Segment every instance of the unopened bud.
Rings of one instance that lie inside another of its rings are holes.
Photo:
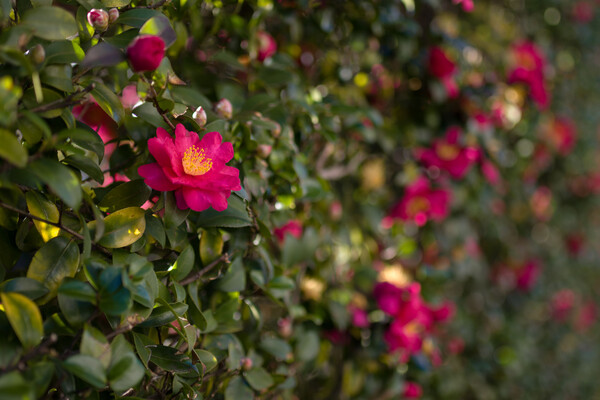
[[[44,47],[40,44],[37,44],[31,51],[31,57],[35,64],[41,64],[45,59],[45,51]]]
[[[289,338],[293,333],[292,324],[292,320],[289,318],[282,318],[277,321],[279,333],[283,338]]]
[[[88,23],[98,31],[104,31],[107,29],[109,22],[109,14],[105,10],[99,9],[93,9],[88,12],[87,17]]]
[[[109,17],[109,23],[113,23],[117,20],[119,16],[119,12],[117,8],[112,8],[108,11]]]
[[[253,362],[251,358],[245,357],[246,358],[242,358],[241,363],[242,369],[246,371],[251,369],[253,365]]]
[[[232,117],[233,110],[232,109],[232,105],[229,100],[223,98],[215,105],[215,109],[218,115],[222,117],[222,118],[229,119]]]
[[[257,152],[258,156],[264,159],[266,159],[270,154],[272,150],[272,146],[271,145],[263,144],[259,144],[257,148]]]
[[[192,115],[193,118],[200,128],[203,128],[206,124],[207,120],[207,116],[205,110],[201,106],[196,109]]]

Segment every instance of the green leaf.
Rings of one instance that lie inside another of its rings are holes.
[[[225,211],[219,212],[211,208],[205,211],[199,213],[198,224],[202,227],[215,227],[236,228],[249,226],[253,223],[247,211],[245,202],[237,196],[230,196],[228,203],[228,207]]]
[[[35,395],[33,392],[33,388],[30,381],[28,383],[18,371],[13,371],[0,376],[0,391],[3,400],[14,400],[33,399]]]
[[[161,37],[165,43],[167,48],[173,44],[177,38],[177,36],[168,18],[162,14],[153,17],[146,21],[140,29],[140,34],[145,34],[157,36]]]
[[[208,351],[201,349],[194,349],[194,352],[198,358],[205,368],[204,373],[210,372],[213,369],[218,365],[218,361],[214,355]]]
[[[118,210],[129,207],[139,207],[145,203],[149,198],[152,190],[146,185],[142,179],[139,179],[119,184],[104,196],[98,205],[101,210],[103,211],[112,213]]]
[[[35,36],[52,41],[66,39],[77,34],[78,31],[76,22],[73,16],[67,11],[58,7],[49,7],[45,6],[28,10],[23,17],[22,24],[31,30]]]
[[[132,110],[132,113],[139,118],[155,127],[161,127],[165,129],[169,129],[169,128],[153,104],[149,102],[145,102]]]
[[[225,400],[254,400],[254,394],[252,390],[245,382],[241,377],[235,375],[229,382],[227,387],[225,391]]]
[[[148,363],[150,359],[151,351],[147,347],[147,346],[156,344],[147,336],[139,333],[133,332],[134,341],[136,350],[142,362],[147,369],[148,367]]]
[[[75,299],[89,302],[95,304],[96,302],[97,293],[89,283],[81,281],[71,278],[65,278],[58,290],[58,293]]]
[[[111,360],[110,344],[104,335],[97,329],[87,324],[86,324],[83,331],[80,347],[80,353],[86,355],[93,357],[99,360],[102,365],[105,369],[109,367]]]
[[[279,360],[284,360],[292,353],[292,349],[290,345],[285,341],[281,339],[274,337],[267,337],[262,340],[259,347],[274,357]]]
[[[23,103],[27,109],[32,109],[39,106],[45,105],[59,101],[63,99],[63,96],[54,90],[44,87],[41,90],[41,96],[38,95],[33,87],[25,91],[23,97]],[[38,113],[38,115],[44,118],[53,118],[61,116],[66,106],[64,107],[58,108]]]
[[[243,291],[246,286],[246,276],[241,257],[237,257],[231,264],[228,270],[224,276],[218,281],[217,285],[218,289],[227,292],[236,292]]]
[[[40,158],[29,165],[28,169],[42,181],[48,185],[56,195],[57,195],[70,207],[74,209],[78,209],[82,199],[81,187],[79,180],[71,170],[57,161],[45,158]]]
[[[65,368],[76,376],[98,389],[102,388],[106,385],[107,379],[104,367],[100,361],[92,356],[82,354],[78,354],[70,357],[64,361],[63,365]]]
[[[191,245],[188,245],[180,254],[177,259],[170,273],[171,277],[176,281],[180,281],[186,277],[190,272],[194,265],[195,258],[195,254],[193,249]]]
[[[26,277],[34,279],[39,281],[47,287],[49,291],[47,295],[38,300],[38,304],[43,304],[55,297],[59,286],[66,277],[73,277],[77,270],[79,263],[79,250],[77,245],[72,241],[60,236],[49,241],[39,250],[35,254],[29,266]]]
[[[170,92],[172,97],[174,101],[182,103],[191,107],[194,109],[198,108],[200,106],[207,110],[212,110],[212,104],[210,100],[202,94],[195,89],[189,87],[179,86],[176,87],[171,88]]]
[[[151,314],[145,321],[137,326],[148,328],[149,327],[155,327],[165,325],[176,320],[178,316],[182,316],[188,309],[188,305],[184,303],[174,303],[170,305],[177,315],[174,315],[170,308],[166,306],[160,306],[153,309]]]
[[[64,64],[77,63],[84,59],[85,54],[81,47],[75,42],[66,40],[50,43],[45,49],[46,55],[45,62],[48,64]]]
[[[59,219],[59,212],[55,204],[46,199],[43,195],[34,191],[30,191],[25,194],[28,209],[31,214],[35,216],[51,222],[58,223]],[[60,231],[59,227],[34,219],[33,221],[36,228],[45,242],[46,242],[59,235]]]
[[[42,398],[46,392],[55,372],[55,367],[54,363],[47,361],[39,361],[41,362],[31,363],[28,365],[29,369],[25,373],[29,386],[35,390],[36,394],[36,398]],[[1,387],[0,389],[0,393],[4,393]]]
[[[120,248],[130,245],[139,239],[143,235],[145,228],[145,211],[137,207],[128,207],[114,212],[104,219],[105,229],[104,234],[98,242],[99,245],[109,248]],[[89,222],[90,229],[94,229],[96,221]]]
[[[132,351],[119,356],[119,360],[113,364],[108,372],[108,377],[109,383],[112,389],[119,392],[124,391],[137,385],[141,381],[145,374],[145,368]]]
[[[78,154],[74,154],[69,156],[62,160],[62,162],[70,165],[80,170],[85,173],[97,182],[102,183],[104,182],[104,175],[98,164],[94,162],[91,158],[87,157]]]
[[[72,79],[72,69],[70,65],[62,64],[60,65],[47,65],[41,72],[40,76],[41,82],[45,84],[69,93],[74,91]]]
[[[283,290],[290,291],[288,290],[293,290],[295,287],[295,282],[290,278],[286,276],[277,276],[268,283],[267,287],[271,289]]]
[[[302,361],[309,361],[317,357],[320,349],[320,342],[318,334],[314,331],[309,331],[299,336],[296,346],[296,354],[298,359]]]
[[[214,229],[209,230],[204,230],[201,235],[199,251],[201,260],[204,265],[206,265],[220,257],[222,252],[224,243],[221,235],[219,231]]]
[[[181,373],[193,373],[198,374],[198,370],[184,354],[177,354],[178,350],[170,347],[159,345],[151,345],[146,347],[151,350],[151,356],[150,361],[157,365],[159,367],[166,371]]]
[[[95,88],[91,90],[91,93],[98,104],[117,124],[121,123],[125,115],[123,107],[121,102],[119,98],[113,91],[103,84],[96,82],[95,84]]]
[[[36,280],[28,278],[22,277],[10,279],[0,284],[0,292],[14,292],[19,293],[27,297],[32,300],[36,299],[47,294],[48,290],[44,285]]]
[[[106,67],[113,66],[118,64],[121,62],[126,61],[126,55],[118,47],[106,42],[101,42],[91,48],[86,52],[85,57],[81,63],[81,68]]]
[[[143,8],[138,8],[131,10],[127,11],[121,14],[116,22],[138,28],[142,27],[146,21],[153,17],[158,16],[163,14],[156,10]]]
[[[190,212],[190,209],[183,210],[179,209],[176,204],[175,198],[173,192],[165,192],[165,210],[164,221],[166,229],[175,228],[182,224],[187,218]]]
[[[27,164],[28,155],[25,149],[18,140],[15,135],[8,131],[0,128],[0,142],[3,144],[0,147],[0,157],[14,165],[23,169]]]
[[[113,316],[119,316],[127,311],[132,306],[132,297],[131,293],[123,284],[123,271],[121,267],[110,266],[102,271],[99,278],[99,306],[102,311],[108,315]]]
[[[0,293],[0,299],[9,322],[21,342],[26,349],[32,348],[40,343],[43,336],[43,327],[41,314],[36,304],[24,295],[14,292]]]
[[[103,6],[107,8],[115,7],[117,8],[124,7],[130,4],[131,0],[101,0]]]
[[[152,237],[159,243],[161,247],[165,247],[166,236],[165,229],[160,219],[152,214],[145,214],[146,223],[146,227],[145,234],[146,234]]]
[[[43,138],[49,138],[51,134],[50,128],[46,122],[36,114],[25,110],[19,111],[22,115],[18,120],[18,126],[26,142],[30,145],[36,144]]]
[[[57,134],[58,141],[69,141],[85,149],[96,153],[100,162],[103,158],[105,145],[100,137],[96,132],[86,125],[79,123],[77,128],[62,131]]]
[[[253,389],[260,391],[268,388],[273,385],[274,381],[272,377],[264,368],[260,367],[255,367],[243,373],[246,380],[250,385]]]

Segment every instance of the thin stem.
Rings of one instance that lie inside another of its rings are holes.
[[[55,109],[62,108],[79,103],[82,99],[73,100],[76,96],[88,93],[95,88],[95,83],[92,83],[83,89],[75,92],[68,96],[63,99],[60,99],[34,108],[29,110],[31,112],[43,112]]]
[[[149,82],[143,75],[141,77],[143,81],[147,83],[149,86],[150,95],[150,99],[157,110],[167,125],[175,132],[175,127],[168,117],[167,112],[163,110],[160,106],[158,102],[158,95],[153,85],[153,82]]]
[[[59,223],[47,220],[36,216],[32,214],[2,202],[0,202],[0,207],[4,208],[8,210],[12,211],[29,218],[40,221],[45,223],[59,228],[70,234],[76,238],[80,240],[84,240],[83,236],[77,232]],[[111,256],[111,252],[105,248],[97,244],[92,242],[92,245],[107,255]]]
[[[199,271],[190,275],[178,283],[183,286],[188,284],[198,279],[210,271],[222,262],[229,264],[230,262],[228,253],[225,253],[215,260]]]
[[[40,355],[49,353],[51,348],[47,347],[55,343],[58,339],[57,335],[53,333],[41,344],[33,348],[28,352],[15,364],[11,366],[4,368],[0,369],[0,372],[7,373],[16,369],[20,369],[24,368],[25,363],[32,359],[33,359]]]

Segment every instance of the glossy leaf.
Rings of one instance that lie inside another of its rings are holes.
[[[103,235],[97,244],[109,248],[118,248],[130,245],[139,239],[143,235],[145,228],[145,212],[141,208],[135,207],[128,207],[114,212],[104,219],[105,230]],[[92,221],[89,226],[92,230],[95,226],[95,221]]]
[[[28,165],[28,169],[35,174],[38,178],[49,186],[55,194],[59,196],[68,206],[74,209],[78,208],[82,199],[81,189],[79,180],[71,170],[59,162],[45,158],[41,158]]]
[[[23,19],[23,25],[30,29],[34,35],[47,40],[57,40],[66,39],[77,34],[78,30],[75,20],[69,12],[59,7],[53,7],[45,6],[31,9],[24,14]]]
[[[9,322],[20,341],[26,349],[32,348],[40,343],[42,339],[43,333],[42,319],[41,314],[36,304],[24,295],[14,292],[5,292],[0,294],[0,299]]]
[[[92,356],[81,354],[77,354],[70,357],[63,362],[63,366],[69,371],[82,380],[99,389],[105,387],[107,380],[105,370],[100,361]]]
[[[145,184],[143,180],[139,179],[119,184],[104,196],[98,205],[102,211],[113,213],[118,210],[128,207],[140,207],[148,200],[152,190]]]
[[[0,292],[12,292],[19,293],[27,297],[32,300],[34,300],[47,294],[48,290],[44,285],[37,280],[23,277],[20,277],[11,279],[5,281],[0,284]]]
[[[28,209],[31,214],[35,216],[51,222],[58,223],[59,219],[59,211],[55,204],[46,199],[44,196],[34,191],[30,191],[25,194]],[[59,227],[34,219],[33,222],[45,243],[46,242],[59,235],[60,231]]]
[[[28,153],[17,139],[14,134],[4,129],[0,129],[0,141],[2,142],[2,146],[0,146],[0,157],[14,165],[21,168],[25,167],[27,165]]]

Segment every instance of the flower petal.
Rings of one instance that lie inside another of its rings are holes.
[[[203,211],[209,208],[211,204],[209,196],[207,195],[209,192],[188,187],[183,187],[181,191],[185,200],[185,202],[192,210],[197,211]]]
[[[178,186],[173,184],[168,178],[163,171],[160,165],[156,163],[149,164],[143,165],[138,168],[138,174],[144,178],[145,183],[153,189],[160,191],[170,191],[175,190]]]

